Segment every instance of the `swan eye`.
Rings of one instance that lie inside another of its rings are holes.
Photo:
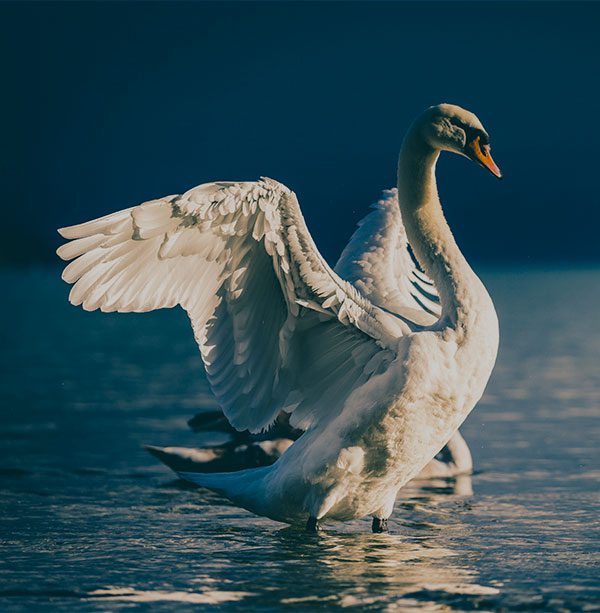
[[[466,153],[467,157],[478,163],[487,169],[498,178],[502,178],[502,173],[491,156],[489,143],[483,143],[481,135],[477,135],[473,140],[469,141]]]
[[[464,130],[467,137],[466,141],[466,145],[472,147],[474,146],[474,143],[478,143],[481,147],[485,146],[489,146],[489,138],[487,134],[477,129],[465,125],[462,129]]]

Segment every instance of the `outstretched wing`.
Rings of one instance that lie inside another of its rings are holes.
[[[375,304],[401,316],[405,316],[414,321],[423,325],[430,325],[441,315],[441,307],[437,291],[433,283],[421,269],[411,254],[399,207],[397,189],[384,191],[383,198],[372,206],[373,210],[362,220],[340,257],[334,270],[341,277],[350,282]]]
[[[181,305],[189,314],[213,392],[234,428],[256,432],[268,426],[282,409],[293,412],[292,425],[307,428],[324,413],[331,414],[355,387],[382,369],[392,360],[398,337],[410,331],[410,325],[374,305],[332,271],[317,250],[306,227],[294,193],[275,181],[264,179],[257,182],[204,184],[181,195],[159,199],[89,222],[60,230],[61,236],[72,240],[58,249],[61,258],[73,261],[64,269],[63,280],[73,284],[69,301],[88,310],[141,312]]]

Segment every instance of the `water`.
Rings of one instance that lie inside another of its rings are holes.
[[[498,364],[485,396],[462,429],[471,446],[477,471],[473,478],[413,485],[400,494],[388,534],[371,535],[368,520],[332,525],[315,538],[232,507],[213,494],[187,488],[140,447],[144,444],[195,446],[202,441],[186,427],[186,420],[202,407],[214,406],[201,373],[198,354],[184,313],[177,309],[138,316],[85,313],[66,304],[67,290],[54,270],[2,272],[2,339],[0,499],[0,610],[113,611],[136,608],[168,611],[191,608],[264,610],[347,608],[396,611],[513,610],[567,611],[600,609],[599,521],[600,359],[600,271],[529,271],[515,270],[482,271],[500,313],[502,342]]]

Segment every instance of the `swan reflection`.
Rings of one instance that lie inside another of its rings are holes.
[[[471,477],[462,475],[459,479],[414,482],[402,491],[396,506],[395,520],[390,523],[390,533],[371,535],[368,522],[363,520],[346,523],[327,524],[326,529],[317,536],[308,535],[288,527],[278,530],[272,535],[276,542],[269,548],[277,559],[269,559],[271,572],[286,560],[288,564],[300,557],[310,586],[289,590],[280,600],[280,604],[355,606],[383,605],[388,611],[398,607],[443,606],[444,599],[488,597],[499,593],[495,587],[479,584],[478,575],[452,537],[465,532],[458,509],[467,502],[462,498],[472,493]]]

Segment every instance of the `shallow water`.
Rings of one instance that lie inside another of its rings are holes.
[[[203,407],[214,406],[201,373],[200,360],[184,312],[175,310],[142,315],[108,315],[84,312],[66,304],[67,287],[61,283],[56,270],[2,272],[2,337],[0,501],[1,512],[0,611],[35,609],[98,611],[144,608],[171,610],[199,608],[260,610],[346,608],[398,611],[501,610],[600,610],[599,520],[600,441],[600,270],[546,271],[482,270],[500,314],[502,351],[487,393],[462,428],[473,454],[477,472],[472,478],[412,485],[400,494],[388,534],[370,535],[368,520],[329,525],[320,536],[309,536],[227,505],[214,494],[188,488],[142,449],[141,444],[196,446],[202,441],[186,427],[186,420]]]

